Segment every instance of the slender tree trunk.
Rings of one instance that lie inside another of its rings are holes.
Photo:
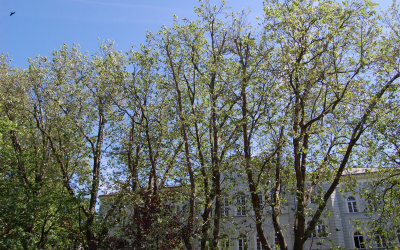
[[[279,218],[281,210],[282,209],[281,204],[280,197],[282,188],[281,165],[281,146],[283,138],[284,128],[284,126],[281,127],[279,142],[278,143],[277,155],[276,158],[277,158],[275,168],[275,177],[276,181],[274,197],[275,204],[273,208],[272,220],[277,238],[279,243],[280,249],[284,250],[288,249],[286,240],[284,236],[282,228],[280,222],[280,218]]]
[[[188,137],[187,135],[186,120],[183,113],[183,106],[180,85],[178,77],[179,73],[180,72],[176,72],[171,53],[170,54],[169,44],[166,44],[166,50],[172,72],[175,85],[175,89],[177,93],[178,112],[180,123],[180,127],[184,143],[187,170],[189,175],[190,187],[189,211],[189,215],[187,221],[186,227],[182,234],[185,245],[188,250],[193,249],[190,240],[192,235],[194,222],[195,212],[196,187],[195,185],[194,174],[190,158],[190,150]]]
[[[89,249],[98,249],[98,243],[93,230],[95,215],[95,209],[96,203],[98,196],[99,186],[100,170],[102,154],[102,148],[104,137],[105,118],[104,109],[101,103],[99,105],[99,111],[98,131],[96,144],[93,150],[94,158],[92,174],[92,187],[90,193],[89,210],[88,208],[89,213],[86,222],[86,234],[87,242]]]
[[[259,238],[264,249],[270,250],[272,248],[266,238],[262,224],[262,219],[260,207],[260,199],[257,191],[257,187],[254,181],[253,175],[251,167],[251,147],[248,132],[248,128],[247,121],[248,117],[247,110],[247,98],[245,82],[242,82],[241,96],[242,98],[242,118],[243,122],[242,126],[243,134],[244,150],[245,164],[245,168],[248,180],[249,189],[250,191],[252,204],[256,219],[256,226],[257,234]]]
[[[219,155],[219,133],[217,123],[216,105],[215,82],[215,74],[213,74],[211,81],[211,98],[212,98],[211,102],[212,106],[211,113],[211,126],[213,135],[212,156],[212,173],[213,191],[215,194],[215,211],[214,215],[213,236],[212,248],[217,249],[219,241],[220,230],[221,210],[221,184],[220,163],[218,155]]]
[[[201,144],[201,140],[198,125],[196,121],[195,126],[196,132],[196,136],[198,151],[203,179],[204,191],[205,200],[204,204],[204,208],[202,216],[203,221],[201,229],[202,231],[201,245],[201,249],[204,250],[207,248],[207,244],[209,235],[210,221],[212,207],[214,196],[213,192],[209,187],[209,179],[207,175],[207,171],[205,167],[204,156]],[[194,110],[193,108],[193,113],[195,114]]]

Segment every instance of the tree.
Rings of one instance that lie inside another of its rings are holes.
[[[69,161],[63,157],[65,137],[53,137],[48,133],[48,137],[51,142],[53,154],[57,157],[57,161],[62,172],[64,184],[70,195],[81,199],[80,208],[86,218],[83,226],[86,237],[85,245],[90,249],[97,249],[98,245],[107,234],[109,225],[107,221],[117,206],[112,207],[101,225],[97,225],[96,206],[98,200],[101,178],[105,178],[101,182],[107,182],[109,177],[102,168],[105,163],[102,158],[107,149],[115,143],[115,138],[110,137],[113,133],[115,124],[121,119],[112,108],[112,100],[113,90],[112,85],[124,80],[124,74],[123,70],[124,58],[120,53],[114,50],[111,43],[107,43],[100,46],[100,54],[93,56],[91,62],[74,47],[69,51],[67,46],[62,47],[60,51],[54,51],[52,69],[53,77],[51,82],[52,86],[50,100],[57,105],[53,107],[59,117],[64,118],[68,125],[77,133],[78,141],[82,143],[85,152],[89,157],[84,159],[83,166],[87,166],[88,171],[74,177],[74,170],[69,169]],[[115,202],[118,204],[121,197]],[[42,131],[46,129],[41,125]]]
[[[392,18],[384,21],[375,13],[374,5],[366,0],[343,2],[308,0],[267,0],[264,5],[264,19],[259,27],[246,23],[246,13],[228,13],[223,1],[220,6],[213,6],[206,0],[196,10],[199,19],[178,21],[170,28],[163,27],[156,35],[148,33],[146,43],[124,55],[114,49],[112,42],[101,43],[99,52],[91,57],[82,54],[76,46],[69,48],[65,45],[53,53],[51,60],[39,57],[31,61],[27,71],[14,69],[1,57],[0,127],[1,135],[0,152],[3,198],[1,229],[8,246],[37,247],[55,246],[57,237],[66,237],[70,247],[80,245],[88,249],[129,246],[144,247],[152,240],[169,237],[170,242],[162,241],[165,248],[172,247],[172,241],[191,250],[197,237],[202,249],[219,247],[225,219],[222,215],[223,196],[231,192],[227,179],[231,173],[245,173],[255,219],[257,233],[264,250],[272,248],[263,226],[265,219],[260,201],[264,199],[272,209],[271,219],[281,250],[289,247],[279,218],[287,195],[296,196],[295,221],[293,232],[295,249],[302,249],[318,224],[332,193],[343,181],[342,174],[353,166],[366,164],[396,166],[383,169],[385,177],[380,176],[371,188],[383,196],[382,217],[389,217],[396,208],[391,200],[398,196],[398,119],[399,115],[398,98],[399,59],[398,14],[396,4],[392,9]],[[183,216],[172,207],[178,203],[188,205],[188,213]],[[96,207],[101,193],[111,195],[105,200],[99,215]],[[126,233],[110,235],[109,230],[120,226]],[[179,185],[179,192],[167,192],[168,185]],[[15,213],[16,208],[28,211],[23,217]],[[398,226],[398,218],[390,217],[393,225]],[[373,228],[384,229],[380,220]],[[309,206],[312,197],[317,208]],[[132,241],[124,239],[128,235]]]
[[[218,17],[225,14],[224,5],[218,6],[211,6],[208,1],[201,3],[200,7],[195,9],[200,20],[193,21],[185,20],[183,25],[176,23],[173,28],[169,29],[164,28],[156,38],[162,61],[165,66],[165,87],[176,102],[176,122],[181,134],[181,139],[184,146],[184,160],[189,176],[182,181],[190,186],[190,193],[188,226],[190,233],[195,230],[192,225],[195,220],[196,199],[202,202],[201,249],[209,247],[218,248],[222,220],[221,211],[222,196],[228,191],[228,187],[222,185],[222,174],[231,169],[224,167],[230,164],[228,159],[234,155],[237,147],[236,142],[239,137],[239,125],[235,123],[235,113],[234,106],[238,100],[234,90],[236,76],[234,71],[235,65],[230,48],[231,34],[242,27],[236,27],[230,22],[226,23]],[[188,249],[192,248],[190,241],[186,239],[185,244]],[[214,217],[210,216],[214,205]]]
[[[267,189],[263,184],[265,181],[263,174],[269,170],[265,168],[266,164],[255,164],[256,159],[255,152],[260,142],[257,140],[265,137],[262,132],[262,123],[267,121],[273,117],[270,112],[272,107],[270,99],[278,99],[278,94],[275,90],[275,83],[276,77],[269,72],[272,68],[268,66],[271,50],[268,44],[264,44],[260,38],[256,39],[249,27],[243,28],[242,19],[236,19],[237,31],[232,34],[232,49],[237,61],[237,83],[235,92],[239,93],[237,106],[240,111],[241,115],[237,123],[241,125],[242,132],[241,139],[243,151],[242,156],[243,160],[241,163],[247,178],[253,209],[255,213],[255,217],[257,234],[264,249],[271,249],[263,228],[262,208],[259,201],[264,197],[259,195],[262,191]],[[281,180],[278,180],[279,185],[275,187],[275,193],[280,193]],[[281,147],[281,138],[277,143],[271,143],[278,148]],[[273,216],[275,224],[279,225],[279,218]],[[264,196],[271,199],[266,191]],[[282,245],[287,245],[283,241]],[[277,178],[280,179],[278,172]],[[272,155],[266,157],[269,159]]]
[[[330,196],[340,182],[343,171],[356,162],[354,156],[358,154],[356,149],[363,146],[357,143],[369,134],[371,127],[380,119],[378,106],[385,102],[386,96],[391,95],[399,75],[398,70],[391,69],[390,73],[381,71],[381,51],[385,51],[387,44],[379,36],[383,31],[378,28],[378,18],[370,1],[357,1],[338,3],[331,1],[265,1],[265,33],[275,47],[275,65],[279,66],[277,87],[286,94],[277,103],[288,108],[286,115],[288,123],[284,137],[291,149],[291,161],[285,164],[293,168],[291,175],[295,178],[293,187],[297,202],[294,231],[294,249],[302,249],[305,242],[316,226]],[[317,209],[310,214],[305,211],[314,189],[325,182],[329,187],[318,202]],[[309,216],[313,219],[307,225],[305,216]],[[281,249],[285,248],[284,242],[280,240]]]
[[[376,233],[379,232],[389,240],[394,240],[395,244],[398,242],[398,230],[400,227],[398,202],[399,192],[400,163],[399,159],[400,153],[400,147],[399,114],[400,110],[398,96],[397,94],[392,94],[387,96],[385,102],[378,106],[381,118],[375,125],[373,130],[371,140],[364,142],[378,154],[366,156],[366,161],[373,165],[377,165],[380,169],[380,172],[370,174],[374,177],[369,185],[363,189],[361,193],[366,200],[370,201],[368,204],[368,214],[371,219],[366,222],[370,231],[368,232],[374,238]],[[399,52],[397,47],[400,37],[398,33],[400,21],[399,5],[394,3],[390,9],[385,13],[385,17],[382,21],[387,30],[387,34],[383,39],[383,47],[380,61],[378,74],[383,77],[387,77],[399,72]],[[393,91],[398,91],[398,86],[396,85],[391,87]]]
[[[35,113],[43,112],[42,108],[43,100],[36,90],[42,86],[44,77],[39,70],[32,73],[32,69],[26,71],[13,68],[7,63],[7,58],[2,55],[1,60],[1,92],[0,99],[2,123],[1,138],[1,173],[2,179],[1,188],[2,192],[1,215],[2,247],[44,248],[50,246],[56,247],[60,245],[60,239],[64,239],[63,246],[73,246],[77,244],[77,240],[74,236],[77,228],[76,211],[76,203],[66,195],[62,183],[58,177],[59,173],[52,155],[47,136],[38,129],[34,117]],[[39,58],[34,62],[46,68],[47,64],[45,58]],[[42,122],[47,118],[41,113]],[[54,125],[46,121],[46,127]]]
[[[178,232],[186,232],[185,228],[173,213],[172,206],[167,198],[171,193],[165,194],[165,186],[173,184],[177,178],[179,158],[183,143],[177,137],[176,126],[173,121],[174,117],[173,105],[169,98],[169,93],[160,87],[160,83],[164,78],[159,69],[158,54],[150,47],[142,45],[140,51],[132,51],[129,55],[129,66],[133,68],[132,73],[126,75],[126,80],[113,85],[115,93],[111,96],[116,111],[121,113],[123,117],[114,136],[119,138],[119,142],[115,146],[111,156],[116,158],[121,164],[122,174],[131,185],[126,192],[130,198],[124,199],[123,204],[129,203],[123,216],[127,218],[127,224],[122,227],[127,231],[121,234],[129,237],[135,247],[143,247],[158,239],[160,244],[169,245],[166,241],[161,240],[163,235],[178,244],[180,236],[175,232],[162,232],[162,230],[171,226],[170,230],[179,228]],[[173,221],[168,223],[168,218]],[[120,191],[117,195],[121,195]]]

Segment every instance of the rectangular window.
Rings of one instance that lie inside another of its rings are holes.
[[[258,236],[257,239],[257,250],[263,250],[262,246],[261,241]]]
[[[317,194],[314,194],[314,192],[310,198],[310,203],[312,204],[316,204],[322,199],[321,195]]]
[[[360,231],[359,233],[358,231],[354,233],[354,238],[353,236],[355,248],[360,249],[365,249],[365,247],[363,237],[360,233]]]
[[[375,238],[377,245],[378,248],[383,248],[384,250],[387,246],[386,241],[384,237],[380,235],[376,235]]]
[[[221,203],[221,215],[224,217],[228,217],[229,215],[229,207],[230,203],[227,197],[223,197]]]
[[[280,247],[279,242],[277,234],[276,233],[274,237],[275,245],[275,249],[279,249],[279,245]]]
[[[237,201],[237,216],[246,216],[246,196],[244,194],[240,194],[239,196],[238,194]]]
[[[327,233],[326,227],[323,221],[318,221],[316,226],[315,227],[313,231],[309,237],[310,238],[324,238],[328,236],[328,231]],[[311,222],[310,220],[307,224],[308,227]]]
[[[400,244],[400,230],[397,230],[397,236],[399,244]]]
[[[220,250],[228,250],[230,249],[229,244],[230,246],[229,241],[229,240],[228,236],[224,236],[221,238],[220,245]]]
[[[351,197],[350,196],[347,200],[348,207],[349,213],[354,213],[358,212],[357,205],[355,198]]]
[[[247,244],[247,239],[244,237],[239,237],[238,240],[238,244],[239,250],[246,250],[248,249]]]

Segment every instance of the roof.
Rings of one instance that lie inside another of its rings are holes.
[[[382,169],[381,168],[373,167],[359,168],[353,167],[353,168],[343,171],[342,175],[356,175],[369,173],[373,172],[377,172]]]

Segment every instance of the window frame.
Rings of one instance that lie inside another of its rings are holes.
[[[396,232],[397,239],[399,244],[400,244],[400,230],[399,228]]]
[[[378,249],[386,249],[388,245],[387,244],[386,238],[380,234],[375,234],[375,242],[377,246]]]
[[[278,236],[277,233],[278,235],[277,231],[274,235],[274,240],[275,246],[274,244],[275,248],[276,249],[280,249],[279,238],[278,240]]]
[[[259,237],[257,235],[256,240],[256,249],[259,250],[263,250],[261,241]]]
[[[246,195],[242,193],[238,193],[236,199],[236,215],[242,217],[247,215],[246,210],[247,210],[246,203],[247,199]]]
[[[310,204],[317,205],[318,205],[319,201],[323,198],[322,197],[319,193],[314,193],[313,191],[313,193],[310,197]]]
[[[349,196],[351,197],[348,197],[346,201],[347,203],[347,208],[349,213],[358,213],[357,201],[353,196]]]
[[[263,199],[263,195],[262,194],[258,194],[260,202],[260,211],[261,215],[264,215],[264,211],[265,203]]]
[[[241,250],[247,250],[248,248],[247,241],[247,237],[243,235],[242,235],[238,237],[238,249]]]
[[[229,217],[230,206],[230,202],[227,196],[223,196],[221,200],[221,216],[224,217]]]
[[[313,231],[309,237],[308,238],[310,239],[327,238],[328,234],[327,227],[324,222],[325,221],[319,220],[317,223],[317,224],[313,230]],[[311,222],[310,220],[307,224],[307,227]]]
[[[365,246],[364,238],[362,234],[358,231],[355,231],[353,234],[353,239],[354,247],[357,249],[366,249]],[[359,246],[356,245],[358,244]],[[357,243],[356,241],[357,239]]]
[[[367,212],[375,212],[379,211],[381,205],[381,201],[376,199],[372,199],[370,198],[368,199],[367,200],[367,208],[364,210]]]
[[[224,235],[221,237],[219,249],[222,250],[226,250],[230,249],[230,241],[228,235]]]

